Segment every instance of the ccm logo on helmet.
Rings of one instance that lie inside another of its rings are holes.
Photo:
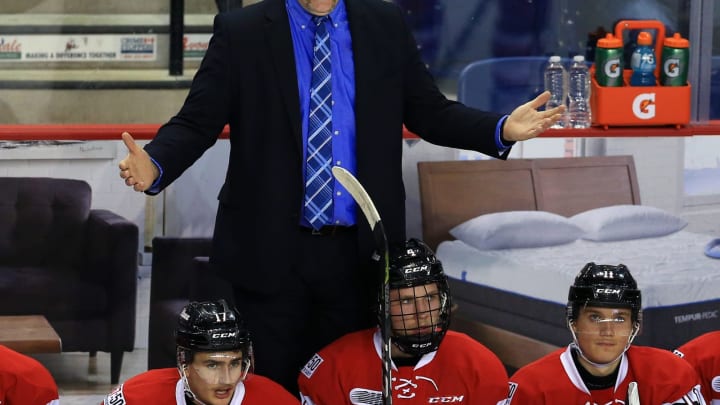
[[[612,294],[619,295],[621,291],[619,289],[601,288],[596,290],[596,294]]]
[[[428,272],[429,270],[429,266],[427,265],[421,265],[423,266],[418,266],[410,268],[405,269],[404,272],[406,274],[411,274],[421,272]]]
[[[431,346],[432,343],[430,342],[426,343],[420,343],[412,344],[411,347],[416,348],[423,348]]]
[[[224,333],[214,333],[212,336],[212,338],[228,338],[235,337],[237,334],[237,332],[228,332]]]

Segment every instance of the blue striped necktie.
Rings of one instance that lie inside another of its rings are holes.
[[[309,117],[306,161],[304,215],[314,229],[319,229],[323,226],[331,223],[333,215],[333,179],[331,171],[332,163],[332,103],[331,80],[331,52],[329,34],[326,26],[327,16],[314,16],[313,21],[317,27],[315,35],[312,76],[310,90]]]

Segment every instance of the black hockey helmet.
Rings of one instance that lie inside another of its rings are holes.
[[[221,299],[217,301],[191,302],[183,308],[179,316],[176,331],[176,343],[179,348],[195,352],[200,351],[211,351],[216,352],[241,350],[244,358],[252,355],[252,347],[249,332],[238,312]]]
[[[421,286],[436,283],[438,291],[438,306],[429,314],[438,313],[431,318],[432,326],[432,332],[425,334],[412,334],[408,329],[392,330],[392,341],[403,352],[415,355],[422,355],[437,350],[449,327],[451,301],[447,279],[441,263],[435,256],[433,251],[423,242],[417,239],[410,239],[402,243],[391,245],[389,249],[389,289],[397,289]]]
[[[620,308],[630,308],[633,322],[641,322],[641,294],[636,282],[625,265],[621,264],[616,266],[610,265],[598,265],[592,262],[585,265],[576,278],[574,283],[569,290],[567,309],[567,315],[569,322],[577,319],[580,309],[585,306]]]

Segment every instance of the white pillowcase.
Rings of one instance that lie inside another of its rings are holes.
[[[575,215],[569,219],[584,230],[583,239],[595,241],[613,241],[645,238],[663,236],[680,230],[687,225],[686,221],[665,211],[655,207],[634,205],[617,205],[589,210]]]
[[[582,230],[567,218],[556,214],[542,211],[508,211],[481,215],[456,226],[449,231],[452,236],[480,250],[541,247],[558,245],[573,242],[581,236]]]

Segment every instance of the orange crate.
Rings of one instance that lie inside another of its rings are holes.
[[[681,126],[689,123],[690,119],[691,85],[681,86],[629,86],[632,69],[625,69],[623,73],[624,79],[624,87],[605,87],[598,84],[595,78],[595,65],[590,68],[591,80],[591,100],[592,121],[593,125],[606,127],[613,126],[648,126],[671,125]],[[617,22],[615,29],[615,37],[622,38],[623,29],[657,29],[657,36],[655,40],[655,57],[658,62],[655,74],[657,83],[661,66],[660,60],[662,49],[662,41],[665,37],[664,25],[658,20],[628,20]]]

